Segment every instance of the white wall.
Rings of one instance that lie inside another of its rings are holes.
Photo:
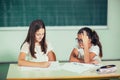
[[[120,0],[108,0],[108,28],[106,29],[98,29],[96,30],[98,33],[100,37],[101,42],[103,47],[103,59],[120,59],[120,35],[119,37],[120,31],[119,32],[120,26]],[[18,56],[20,48],[21,45],[25,38],[27,34],[27,30],[11,30],[7,29],[9,30],[0,30],[0,62],[12,62],[17,61]],[[68,60],[72,49],[74,44],[75,44],[76,32],[77,34],[78,29],[71,30],[67,29],[63,29],[61,30],[57,29],[53,30],[47,29],[47,37],[48,41],[52,43],[53,47],[57,57],[57,60]]]

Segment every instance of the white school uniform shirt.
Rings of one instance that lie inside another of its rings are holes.
[[[101,58],[99,57],[100,49],[99,51],[99,46],[97,45],[93,45],[93,43],[89,50],[89,52],[92,52],[96,54],[96,56],[92,59],[98,61],[99,64],[101,62]],[[78,51],[78,58],[84,59],[84,52],[83,48],[81,48],[77,45],[76,44],[76,48]]]
[[[22,47],[20,52],[22,52],[26,53],[26,60],[34,62],[41,62],[48,61],[48,56],[47,55],[49,51],[53,50],[53,49],[50,43],[47,42],[47,51],[44,55],[44,52],[41,51],[41,46],[37,46],[39,45],[35,46],[35,51],[36,53],[35,54],[36,58],[32,57],[30,53],[29,47],[29,43],[27,42],[25,42]]]

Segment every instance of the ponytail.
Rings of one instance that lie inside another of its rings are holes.
[[[95,33],[97,32],[93,30],[92,33],[92,42],[94,45],[98,45],[100,49],[100,53],[99,56],[102,57],[103,56],[102,53],[102,46],[99,40],[99,37],[97,33]]]

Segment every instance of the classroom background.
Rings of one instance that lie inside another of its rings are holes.
[[[100,38],[101,44],[102,42],[103,52],[103,60],[116,60],[120,59],[120,35],[119,37],[120,31],[120,8],[120,0],[108,0],[108,10],[107,28],[103,29],[95,29],[97,32]],[[20,51],[20,47],[25,38],[26,38],[27,32],[28,29],[4,29],[6,30],[0,29],[0,62],[17,62],[17,59]],[[47,29],[47,39],[52,45],[58,61],[68,61],[69,59],[70,54],[73,48],[76,43],[75,40],[77,32],[80,29],[59,29],[55,28],[57,29]]]

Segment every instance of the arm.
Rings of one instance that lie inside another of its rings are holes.
[[[51,52],[48,52],[48,55],[49,61],[56,61],[56,56],[54,52],[53,51],[49,51]]]
[[[25,66],[38,67],[43,67],[41,68],[49,67],[50,63],[48,62],[33,62],[25,60],[26,54],[23,52],[21,52],[18,58],[18,65],[21,66]]]
[[[77,49],[74,48],[71,53],[69,60],[71,62],[79,62],[83,63],[85,61],[83,59],[79,59],[78,57],[78,53]]]
[[[87,63],[92,63],[97,64],[98,62],[92,59],[97,55],[95,53],[91,52],[87,52],[86,48],[84,51],[85,52],[84,57],[84,62]]]
[[[92,59],[97,55],[95,53],[91,52],[89,52],[89,47],[91,47],[92,46],[91,41],[88,37],[86,32],[84,31],[83,35],[82,36],[84,48],[84,62],[87,63],[94,63],[95,62],[96,64],[95,60]]]

